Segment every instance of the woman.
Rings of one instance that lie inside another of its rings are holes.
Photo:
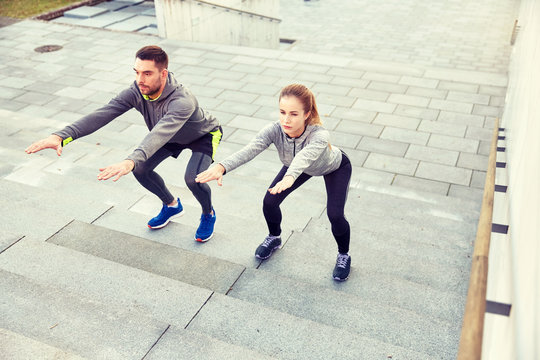
[[[281,216],[280,204],[289,194],[313,176],[324,176],[327,194],[327,214],[331,223],[332,232],[338,246],[338,255],[332,278],[338,281],[346,280],[350,272],[351,258],[348,254],[350,237],[350,226],[344,215],[344,210],[352,168],[349,160],[345,153],[329,143],[329,132],[323,128],[317,109],[313,93],[303,85],[291,84],[282,89],[279,99],[280,120],[263,128],[251,142],[242,149],[197,176],[196,181],[202,184],[215,179],[220,187],[224,174],[251,160],[273,143],[277,148],[280,159],[284,165],[273,181],[263,201],[263,211],[270,233],[256,250],[255,255],[258,259],[268,259],[273,251],[281,246]]]

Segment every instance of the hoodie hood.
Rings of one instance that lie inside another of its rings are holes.
[[[161,99],[164,99],[171,95],[177,89],[182,87],[182,85],[177,81],[172,72],[168,72],[166,83],[162,93],[160,97],[157,101],[161,101]]]

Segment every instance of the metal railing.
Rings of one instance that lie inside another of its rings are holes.
[[[471,272],[460,341],[457,360],[481,360],[485,312],[486,308],[486,297],[488,270],[488,262],[491,234],[493,210],[497,146],[499,127],[499,120],[497,117],[494,127],[486,176],[481,210],[478,225],[471,267]]]

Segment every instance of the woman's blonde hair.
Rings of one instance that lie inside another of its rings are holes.
[[[293,96],[297,98],[303,105],[305,113],[309,112],[309,116],[306,120],[306,125],[322,125],[322,124],[317,108],[314,95],[306,86],[299,84],[290,84],[282,89],[280,93],[279,100],[283,97]]]

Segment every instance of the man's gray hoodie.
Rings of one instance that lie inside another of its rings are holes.
[[[157,100],[151,101],[144,98],[135,82],[129,88],[122,91],[106,105],[59,131],[54,133],[65,140],[70,138],[74,140],[94,132],[132,108],[137,109],[143,116],[147,126],[150,131],[144,138],[140,144],[127,159],[134,161],[135,167],[146,160],[167,143],[188,144],[210,132],[216,130],[219,126],[217,119],[200,108],[197,100],[187,88],[177,82],[172,73],[169,72],[168,78],[162,94]]]
[[[305,173],[312,176],[319,176],[328,174],[338,169],[341,163],[342,157],[342,153],[337,147],[329,145],[329,132],[321,126],[308,125],[302,135],[296,138],[292,138],[285,134],[278,120],[266,126],[242,149],[219,162],[225,169],[228,172],[251,160],[273,143],[277,150],[281,161],[288,169],[284,176],[290,175],[296,180],[301,173]]]

